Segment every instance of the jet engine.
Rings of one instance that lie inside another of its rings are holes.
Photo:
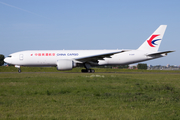
[[[57,61],[57,70],[72,70],[72,68],[76,67],[76,65],[74,61],[69,59],[61,59]]]

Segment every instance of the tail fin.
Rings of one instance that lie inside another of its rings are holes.
[[[161,42],[165,31],[167,26],[168,25],[160,25],[159,28],[157,28],[155,32],[138,48],[138,50],[149,51],[153,52],[157,52],[159,48]]]

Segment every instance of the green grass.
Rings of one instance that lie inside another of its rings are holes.
[[[128,72],[128,73],[132,72],[135,73],[133,72],[144,73],[180,73],[180,70],[172,71],[174,70],[135,70],[131,69],[133,70],[129,69],[119,69],[103,68],[92,68],[95,69],[95,72],[115,72],[113,73],[120,72]],[[72,70],[64,71],[59,71],[55,68],[57,67],[21,67],[22,72],[73,72],[71,73],[77,72],[81,72],[81,69],[85,69],[81,67],[73,68]],[[13,66],[8,66],[10,67],[4,66],[0,66],[0,72],[18,72],[18,69]]]
[[[139,72],[135,73],[132,72],[128,73],[97,73],[93,74],[83,73],[63,73],[59,72],[53,73],[40,73],[36,72],[32,73],[21,73],[21,74],[14,72],[6,73],[0,72],[0,119],[44,119],[50,120],[63,119],[103,119],[122,119],[139,120],[150,119],[148,120],[157,119],[180,119],[180,74],[176,73],[156,73],[152,74]]]

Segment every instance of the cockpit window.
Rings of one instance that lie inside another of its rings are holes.
[[[6,57],[13,57],[10,55],[8,56]]]

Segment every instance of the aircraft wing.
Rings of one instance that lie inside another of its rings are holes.
[[[125,50],[121,50],[119,51],[113,52],[101,54],[91,55],[93,56],[87,56],[74,59],[78,61],[85,63],[83,62],[91,62],[89,63],[93,62],[97,63],[99,59],[100,60],[104,60],[104,58],[111,58],[112,55],[119,53],[125,52]]]
[[[165,54],[173,52],[176,52],[174,51],[166,51],[162,52],[159,52],[153,53],[146,55],[149,56],[158,55]]]

